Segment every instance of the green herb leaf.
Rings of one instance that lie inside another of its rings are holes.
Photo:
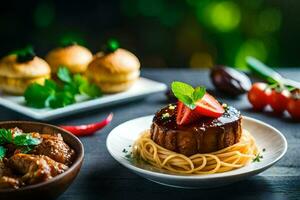
[[[88,84],[88,80],[86,78],[79,74],[75,74],[73,78],[73,80],[77,87],[78,87],[84,84]]]
[[[179,96],[185,95],[190,97],[190,95],[191,97],[194,91],[194,88],[190,85],[183,82],[175,81],[171,84],[172,91],[176,97]]]
[[[27,105],[37,108],[42,108],[46,106],[46,102],[49,97],[49,96],[53,95],[55,91],[52,89],[48,87],[44,87],[44,86],[37,83],[32,83],[34,84],[29,85],[25,91],[24,95]]]
[[[37,138],[32,137],[30,134],[24,134],[26,133],[15,136],[13,143],[18,146],[24,146],[37,145],[41,143],[41,140]]]
[[[104,50],[105,52],[110,53],[116,51],[119,47],[120,46],[118,41],[115,39],[109,39],[107,42],[106,46]]]
[[[62,81],[66,83],[70,83],[72,82],[72,78],[70,73],[68,69],[67,68],[62,66],[63,67],[59,67],[57,74],[58,78]]]
[[[11,131],[8,129],[0,129],[0,145],[7,143],[11,143],[12,141],[13,140]]]
[[[63,92],[57,92],[49,102],[49,106],[52,108],[56,108],[63,107],[67,105],[73,104],[75,101],[75,97],[72,93],[65,91]]]
[[[58,70],[57,75],[61,82],[57,83],[55,81],[47,79],[43,85],[38,84],[34,83],[28,86],[24,94],[27,105],[37,108],[42,108],[47,107],[56,108],[63,107],[67,105],[72,104],[76,102],[75,97],[78,94],[83,94],[93,98],[101,96],[102,94],[101,90],[95,85],[90,83],[86,78],[79,74],[71,75],[68,69],[64,67],[60,67]]]
[[[98,97],[102,96],[102,93],[99,87],[94,84],[82,84],[79,88],[80,93],[83,94],[84,94],[92,98]]]
[[[73,82],[72,82],[68,84],[65,84],[63,88],[63,92],[68,92],[74,95],[75,95],[79,93],[78,86],[75,86],[77,85]]]
[[[206,91],[204,87],[197,87],[195,90],[191,85],[181,82],[176,81],[172,83],[171,86],[172,91],[177,99],[182,102],[191,109],[195,109],[196,105],[194,104],[203,97]]]
[[[63,47],[67,47],[75,45],[77,45],[77,42],[73,40],[67,39],[68,40],[63,40],[60,42],[60,46]]]
[[[57,90],[58,86],[56,82],[50,79],[46,79],[44,83],[44,87],[45,87],[50,90],[54,90],[53,91]]]
[[[194,91],[192,97],[193,95],[193,101],[195,102],[199,100],[204,96],[206,92],[206,88],[204,87],[196,87]]]
[[[2,160],[4,158],[6,153],[6,149],[2,146],[0,146],[0,160]]]
[[[17,62],[21,62],[20,63],[29,61],[31,60],[36,56],[32,46],[28,46],[22,49],[17,50],[13,52],[12,53],[17,55]]]

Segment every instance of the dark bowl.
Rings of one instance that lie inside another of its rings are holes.
[[[84,153],[84,149],[82,144],[78,138],[67,131],[55,126],[48,124],[35,122],[21,121],[6,121],[4,122],[0,122],[0,128],[12,128],[17,127],[21,129],[25,132],[33,132],[33,131],[41,133],[60,133],[65,141],[70,147],[74,149],[76,153],[76,157],[73,163],[69,169],[65,172],[47,181],[38,184],[30,185],[17,189],[0,189],[0,199],[6,200],[23,199],[55,199],[66,190],[76,177],[80,170],[83,161]]]

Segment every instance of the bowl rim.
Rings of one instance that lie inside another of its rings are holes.
[[[27,121],[21,121],[13,120],[11,121],[2,121],[0,122],[0,126],[4,124],[14,123],[19,124],[28,124],[41,125],[45,126],[50,127],[59,131],[59,133],[63,132],[63,133],[68,135],[77,143],[75,144],[79,146],[79,152],[76,152],[76,156],[75,160],[69,169],[61,174],[58,175],[54,177],[49,180],[39,183],[22,187],[17,189],[0,189],[0,193],[17,192],[22,191],[29,190],[41,187],[49,184],[63,178],[67,175],[74,171],[75,169],[81,165],[84,158],[84,147],[82,143],[79,139],[79,138],[74,135],[68,131],[65,130],[57,126],[46,123],[41,122]]]
[[[114,154],[113,150],[110,148],[109,141],[111,137],[111,133],[115,131],[115,129],[124,124],[125,123],[135,120],[143,118],[147,118],[155,116],[153,115],[146,115],[148,116],[144,116],[133,119],[122,123],[117,126],[108,134],[106,142],[106,146],[109,153],[115,160],[125,167],[131,170],[136,173],[142,174],[148,176],[160,178],[164,178],[176,180],[214,180],[232,177],[236,177],[245,175],[250,174],[255,174],[263,171],[268,168],[272,166],[276,163],[284,156],[287,151],[288,145],[287,141],[285,137],[279,130],[272,126],[260,120],[250,117],[242,115],[242,119],[247,120],[251,122],[257,123],[263,126],[267,127],[276,133],[281,139],[283,143],[283,149],[280,155],[270,162],[265,164],[265,165],[255,169],[235,174],[218,173],[214,174],[200,175],[184,175],[170,174],[153,171],[141,168],[129,163],[123,161],[124,158],[121,158]]]

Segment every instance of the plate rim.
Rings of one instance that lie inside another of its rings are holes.
[[[153,171],[141,168],[138,167],[132,164],[130,164],[126,162],[122,162],[120,161],[124,159],[117,156],[116,156],[110,148],[109,143],[110,138],[112,137],[111,134],[115,129],[124,124],[139,119],[152,117],[155,115],[146,115],[148,116],[144,116],[132,119],[124,122],[115,127],[115,128],[111,130],[107,137],[106,142],[106,147],[110,155],[119,163],[123,166],[131,170],[136,173],[142,174],[153,177],[165,178],[169,179],[178,180],[178,179],[183,180],[205,180],[210,179],[210,180],[226,178],[241,176],[245,176],[250,174],[257,174],[269,168],[279,161],[286,153],[288,148],[288,144],[286,139],[285,137],[279,130],[267,123],[257,119],[243,115],[242,116],[243,119],[251,121],[267,127],[273,130],[281,139],[283,143],[283,150],[280,155],[270,162],[265,165],[261,167],[259,167],[249,171],[242,172],[235,174],[226,174],[226,172],[222,173],[209,174],[203,175],[185,175],[167,174]]]

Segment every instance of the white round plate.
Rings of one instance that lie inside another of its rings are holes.
[[[270,167],[282,158],[286,152],[287,148],[287,142],[283,134],[273,127],[261,121],[248,117],[243,116],[242,127],[250,132],[255,138],[259,148],[261,149],[265,148],[266,152],[262,152],[263,157],[260,162],[253,162],[244,167],[227,172],[207,175],[176,175],[154,169],[149,164],[139,165],[133,163],[126,157],[131,150],[131,147],[142,132],[143,131],[150,128],[153,116],[146,116],[125,122],[113,129],[108,136],[106,143],[108,150],[112,157],[118,161],[121,164],[141,176],[154,182],[169,186],[187,188],[204,188],[217,187],[236,182],[259,173]]]

